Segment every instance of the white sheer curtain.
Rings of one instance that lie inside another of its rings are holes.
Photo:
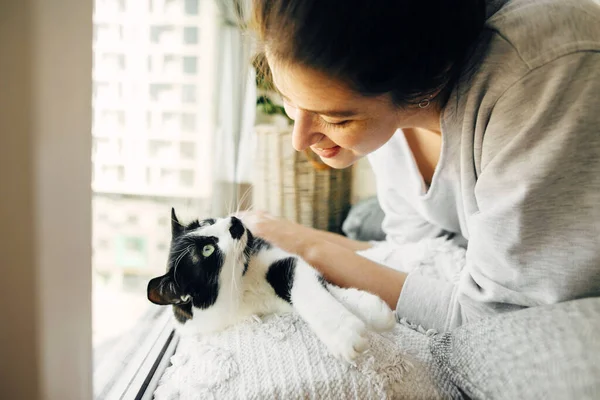
[[[216,125],[217,129],[214,139],[214,157],[215,163],[213,167],[214,187],[212,206],[212,213],[217,216],[225,214],[237,208],[240,199],[248,189],[251,176],[254,142],[252,132],[255,116],[256,93],[255,74],[251,64],[252,43],[250,37],[239,28],[239,22],[246,20],[249,10],[249,2],[241,0],[215,0],[219,8],[222,20],[218,36],[220,52],[218,63],[217,108]]]

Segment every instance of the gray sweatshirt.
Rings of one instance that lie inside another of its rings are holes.
[[[410,322],[441,331],[496,313],[583,297],[600,295],[600,3],[594,0],[514,0],[504,5],[488,19],[482,44],[486,51],[476,72],[456,86],[442,114],[442,151],[430,188],[425,186],[402,132],[397,132],[389,142],[369,156],[376,178],[379,201],[386,215],[383,225],[387,247],[447,235],[456,246],[466,245],[466,255],[455,268],[461,272],[456,283],[409,272],[395,311]],[[368,257],[378,260],[377,245]],[[397,253],[395,262],[402,264],[402,255]]]

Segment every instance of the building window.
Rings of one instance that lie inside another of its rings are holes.
[[[181,116],[181,127],[183,131],[188,132],[195,132],[197,128],[196,125],[196,117],[194,114],[184,113]]]
[[[183,57],[183,71],[184,73],[189,75],[193,75],[197,73],[197,57],[185,56],[187,57]]]
[[[167,141],[161,140],[153,140],[148,143],[149,149],[149,154],[151,158],[158,159],[165,159],[169,158],[171,151],[172,143]]]
[[[196,103],[196,86],[192,85],[187,85],[187,84],[182,86],[182,102],[185,103],[192,104]]]
[[[174,38],[175,30],[174,26],[166,25],[156,25],[150,27],[150,39],[151,43],[157,44],[161,44],[165,45],[174,44]]]
[[[127,217],[127,224],[130,225],[137,225],[139,221],[139,219],[138,215],[133,214],[129,214]]]
[[[142,268],[146,267],[146,241],[144,237],[128,236],[118,236],[116,246],[117,247],[115,263],[122,268]]]
[[[184,160],[193,160],[196,156],[196,152],[195,143],[191,142],[181,142],[180,145],[180,157]]]
[[[189,15],[198,15],[198,0],[185,0],[184,9],[185,13]]]
[[[194,171],[188,170],[184,170],[180,171],[180,184],[185,187],[191,188],[194,184]]]
[[[187,26],[189,27],[184,27],[183,34],[184,44],[189,45],[193,45],[198,44],[198,28],[194,27],[191,27]]]

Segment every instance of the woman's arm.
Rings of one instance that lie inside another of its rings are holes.
[[[358,255],[354,251],[331,242],[317,242],[305,247],[303,253],[299,255],[315,268],[319,270],[328,281],[342,287],[350,287],[364,290],[377,295],[387,303],[391,309],[395,309],[407,274],[403,273],[381,265]]]
[[[256,235],[272,242],[287,251],[298,255],[305,250],[306,247],[315,243],[325,242],[335,244],[349,250],[354,251],[366,250],[372,247],[370,243],[350,239],[341,235],[308,227],[289,221],[273,217],[260,211],[240,215],[244,222],[250,225],[251,231]]]
[[[373,246],[368,242],[354,240],[338,234],[330,232],[312,229],[314,236],[319,239],[319,242],[324,241],[340,246],[348,250],[355,251],[359,251],[368,249]]]
[[[395,309],[406,274],[394,270],[376,263],[356,254],[356,251],[365,250],[371,247],[369,243],[352,240],[336,234],[309,228],[293,222],[276,218],[260,212],[242,216],[243,220],[254,234],[267,240],[287,251],[298,255],[323,274],[328,281],[342,287],[352,287],[368,291],[379,296],[393,309]]]

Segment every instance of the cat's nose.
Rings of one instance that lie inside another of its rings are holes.
[[[241,221],[237,218],[235,216],[231,216],[231,224],[229,230],[232,238],[237,240],[241,238],[245,232],[245,228]]]

